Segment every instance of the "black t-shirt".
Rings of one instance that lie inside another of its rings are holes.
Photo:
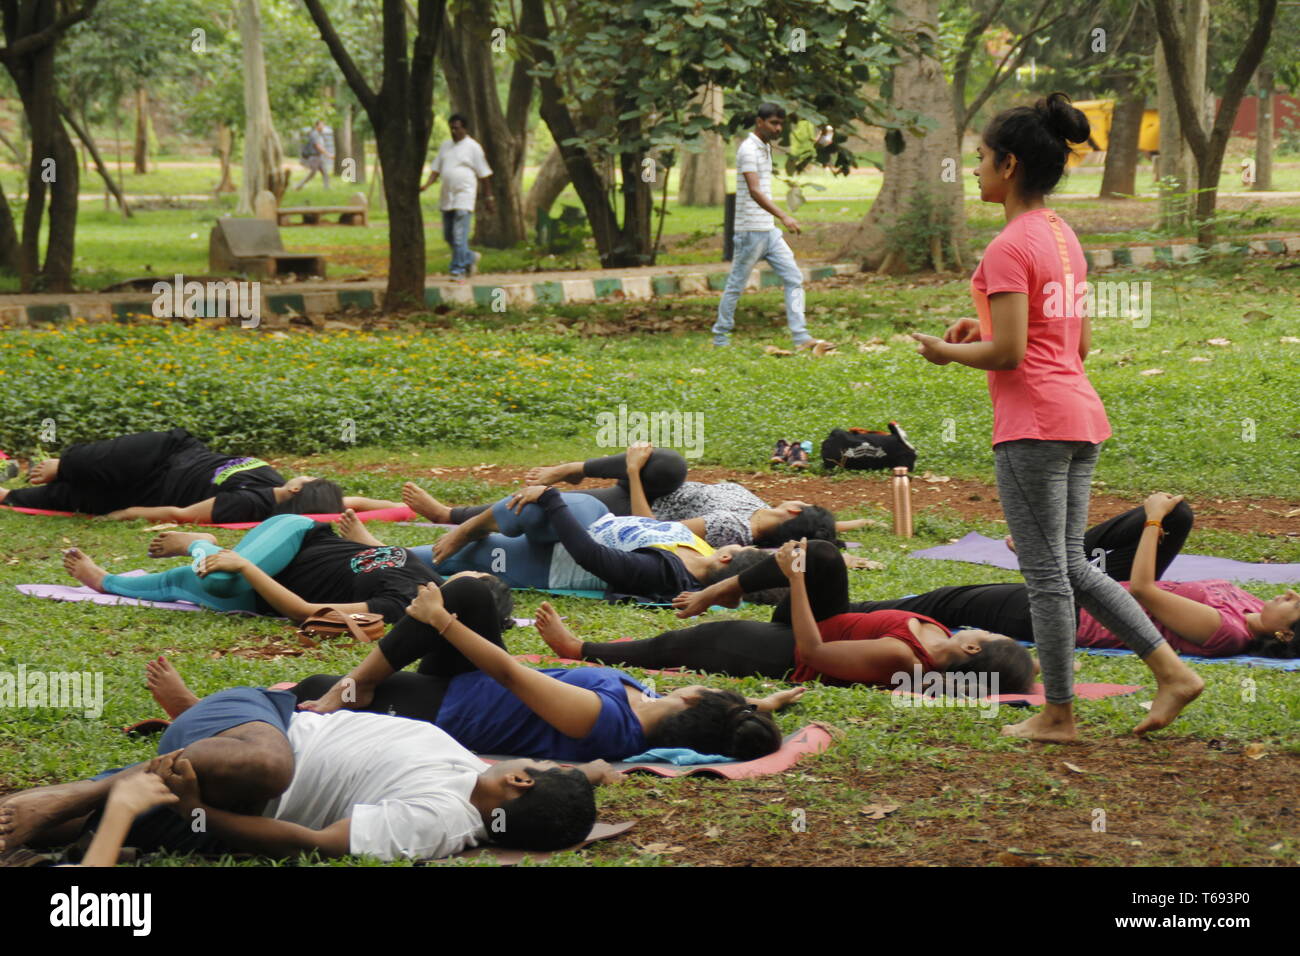
[[[432,582],[441,586],[443,579],[404,548],[393,546],[374,547],[338,538],[330,524],[318,522],[305,536],[297,555],[274,579],[305,601],[320,604],[340,604],[364,602],[371,613],[380,613],[390,625],[404,616],[406,607],[415,596],[420,584]],[[259,597],[259,610],[265,613],[277,613]]]
[[[284,485],[285,479],[278,471],[259,459],[243,457],[235,457],[212,451],[195,439],[189,445],[172,455],[161,478],[161,500],[165,504],[183,507],[214,497],[212,521],[216,523],[259,521],[271,515],[275,508],[274,488]]]

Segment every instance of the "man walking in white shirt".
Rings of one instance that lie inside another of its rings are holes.
[[[485,183],[485,204],[490,214],[495,211],[495,202],[490,183],[492,172],[481,146],[468,134],[467,121],[462,114],[454,114],[448,118],[451,138],[443,143],[432,165],[429,177],[422,187],[422,191],[441,178],[442,182],[440,204],[442,213],[444,238],[452,250],[450,272],[453,277],[473,275],[481,254],[470,251],[468,244],[480,179]]]
[[[809,334],[805,326],[802,274],[790,248],[774,221],[775,216],[791,233],[800,234],[800,226],[794,218],[777,207],[771,199],[772,160],[770,143],[781,135],[786,112],[777,104],[765,103],[758,107],[753,130],[737,149],[736,167],[737,175],[732,268],[720,301],[717,320],[713,328],[713,346],[729,346],[736,305],[750,275],[758,262],[765,259],[783,282],[788,325],[796,347],[811,347],[819,341]]]

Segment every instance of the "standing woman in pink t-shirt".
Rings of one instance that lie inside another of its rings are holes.
[[[1002,730],[1004,734],[1060,743],[1076,737],[1072,706],[1073,660],[1077,623],[1075,601],[1142,657],[1159,683],[1149,715],[1134,729],[1138,734],[1168,725],[1203,688],[1203,681],[1176,656],[1132,597],[1119,584],[1088,564],[1083,549],[1091,480],[1102,442],[1111,434],[1105,411],[1082,366],[1090,346],[1090,321],[1081,308],[1087,265],[1074,232],[1043,201],[1062,177],[1070,143],[1086,141],[1090,124],[1062,92],[1030,106],[1000,112],[989,124],[978,151],[981,200],[1004,205],[1007,225],[988,247],[971,280],[979,320],[960,319],[941,337],[912,332],[923,357],[935,364],[959,363],[987,371],[994,412],[993,443],[999,494],[1026,584],[1047,703],[1042,712]]]

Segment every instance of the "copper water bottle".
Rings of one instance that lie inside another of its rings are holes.
[[[907,538],[913,537],[913,527],[910,494],[910,483],[909,470],[906,466],[894,467],[891,482],[893,513],[893,526],[895,534]]]

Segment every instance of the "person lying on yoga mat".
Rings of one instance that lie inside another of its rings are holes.
[[[624,673],[606,668],[532,669],[506,652],[490,591],[482,579],[468,576],[449,581],[441,588],[423,586],[402,619],[347,677],[314,674],[292,688],[301,709],[325,714],[344,708],[384,713],[435,724],[475,752],[575,761],[598,759],[619,760],[654,747],[684,748],[746,760],[764,756],[780,748],[782,736],[768,712],[799,698],[801,690],[788,690],[750,701],[733,692],[694,686],[661,697]],[[170,664],[161,658],[147,666],[150,690],[167,713],[183,712],[196,699]],[[416,672],[402,669],[419,660]]]
[[[524,480],[533,485],[579,484],[586,478],[616,478],[618,483],[608,488],[582,489],[575,493],[594,496],[615,516],[636,515],[680,522],[716,549],[729,545],[771,547],[802,537],[835,541],[837,531],[863,526],[863,521],[837,522],[830,510],[801,501],[783,501],[772,508],[743,486],[733,482],[709,484],[686,481],[687,465],[681,454],[643,442],[630,446],[624,454],[530,470]],[[435,523],[463,524],[492,505],[448,507],[410,481],[401,489],[404,504]]]
[[[100,826],[99,812],[109,794],[122,777],[146,772],[158,775],[178,800],[136,818],[125,840],[143,851],[222,853],[245,851],[279,858],[316,851],[323,856],[372,855],[384,860],[437,858],[486,842],[520,849],[556,851],[584,840],[596,818],[593,785],[619,779],[603,761],[569,769],[527,758],[489,766],[435,726],[380,714],[295,712],[295,698],[286,692],[239,686],[191,701],[162,736],[155,760],[76,782],[36,788],[0,798],[0,857],[20,847],[59,847]],[[192,826],[200,810],[206,826]]]
[[[64,553],[64,568],[82,584],[100,592],[153,601],[186,601],[217,610],[278,614],[299,622],[329,606],[345,614],[363,612],[380,613],[389,624],[399,620],[420,583],[443,581],[425,562],[415,559],[407,549],[387,546],[371,547],[337,537],[332,526],[301,515],[277,515],[249,530],[232,549],[221,549],[211,533],[164,532],[152,539],[147,552],[153,557],[192,556],[193,562],[159,573],[134,576],[108,573],[75,546]]]
[[[727,585],[709,589],[717,602],[735,606],[739,597],[788,583],[790,590],[773,612],[772,621],[725,620],[667,632],[651,639],[601,644],[580,642],[563,624],[547,602],[537,611],[536,624],[545,642],[562,657],[654,669],[676,667],[740,676],[758,676],[799,682],[816,679],[833,684],[891,685],[900,671],[911,678],[917,667],[923,672],[957,672],[991,676],[996,693],[1026,693],[1033,685],[1034,664],[1027,650],[1008,637],[982,629],[952,630],[924,614],[889,610],[856,614],[848,600],[848,572],[835,546],[823,541],[787,543],[774,555],[744,571]]]
[[[11,490],[0,488],[0,505],[108,516],[113,519],[217,523],[259,521],[278,513],[334,514],[346,507],[363,510],[397,506],[393,502],[345,495],[335,482],[301,476],[287,480],[263,460],[214,452],[182,427],[165,432],[145,432],[69,446],[58,459],[48,459],[33,467],[31,487]]]
[[[440,537],[433,545],[414,548],[410,551],[443,577],[466,569],[495,573],[516,589],[603,590],[611,600],[629,596],[666,602],[682,591],[694,589],[764,559],[764,551],[732,545],[715,550],[682,524],[636,516],[611,516],[604,504],[592,496],[559,492],[547,486],[531,486],[507,497]],[[374,547],[382,546],[366,526],[345,513],[339,528],[354,541]]]
[[[1296,641],[1300,611],[1300,594],[1290,589],[1266,601],[1225,580],[1167,581],[1159,580],[1184,545],[1193,524],[1193,511],[1182,497],[1155,492],[1142,505],[1089,529],[1083,542],[1087,556],[1100,556],[1099,569],[1128,589],[1168,644],[1179,653],[1214,658],[1242,654],[1287,658],[1300,657],[1300,642]],[[1034,633],[1026,586],[1018,583],[943,587],[907,598],[865,602],[854,607],[862,610],[899,609],[929,615],[947,626],[995,627],[1017,640],[1032,642]],[[1079,608],[1076,646],[1118,648],[1125,645],[1087,611]]]

